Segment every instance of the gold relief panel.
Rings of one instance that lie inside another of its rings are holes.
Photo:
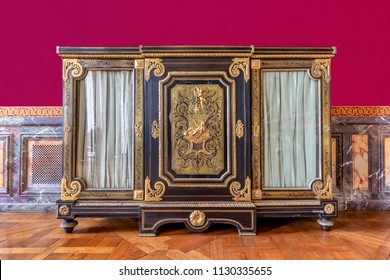
[[[223,89],[218,85],[209,84],[211,85],[198,84],[184,85],[180,84],[174,86],[171,90],[171,105],[172,111],[171,138],[171,168],[178,174],[191,174],[214,175],[219,174],[224,168],[224,98]]]
[[[163,122],[160,126],[159,151],[159,177],[163,179],[169,187],[222,187],[226,188],[230,181],[234,180],[237,176],[236,139],[234,132],[234,126],[236,122],[236,82],[228,76],[226,72],[218,71],[205,71],[175,72],[168,72],[167,77],[159,82],[159,119]]]
[[[368,135],[352,135],[352,151],[353,173],[353,190],[368,190],[368,177],[369,173],[368,168]]]

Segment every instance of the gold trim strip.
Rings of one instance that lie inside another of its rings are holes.
[[[334,57],[334,54],[256,54],[251,56],[251,58],[255,59],[256,58],[299,58],[306,58],[311,59],[315,58],[320,59],[325,59]]]
[[[331,111],[332,118],[333,117],[390,117],[390,106],[332,106]]]
[[[304,205],[306,206],[311,205],[320,206],[321,204],[322,203],[318,200],[260,200],[262,201],[257,201],[253,203],[257,206],[299,206]]]
[[[0,118],[62,118],[62,106],[55,106],[39,107],[31,106],[27,107],[21,106],[17,106],[13,107],[0,107]]]
[[[100,58],[109,59],[114,58],[112,59],[123,58],[132,58],[136,59],[147,58],[171,57],[249,57],[253,54],[249,53],[194,53],[188,52],[190,53],[156,53],[134,54],[60,54],[58,55],[64,59],[74,59],[78,58],[91,59]],[[320,57],[319,55],[315,57]]]

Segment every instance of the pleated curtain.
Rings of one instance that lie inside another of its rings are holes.
[[[311,79],[306,71],[283,71],[278,72],[265,72],[264,77],[264,135],[265,139],[264,154],[264,166],[265,188],[308,188],[311,182],[320,175],[320,152],[321,144],[318,140],[319,126],[319,94],[318,81]]]
[[[82,177],[86,182],[88,188],[99,189],[111,189],[116,188],[129,189],[133,189],[134,143],[134,90],[133,81],[134,75],[133,71],[89,71],[85,79],[79,82],[79,88],[77,146],[77,163],[76,172],[78,177]]]

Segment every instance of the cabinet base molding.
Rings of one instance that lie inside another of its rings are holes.
[[[229,224],[236,226],[240,235],[256,235],[256,208],[254,204],[246,202],[241,203],[239,202],[212,202],[172,203],[162,203],[154,203],[150,205],[146,203],[140,207],[140,224],[139,231],[141,236],[152,236],[156,235],[160,227],[165,224],[172,223],[184,223],[187,228],[194,232],[202,232],[208,229],[211,225],[220,223]]]

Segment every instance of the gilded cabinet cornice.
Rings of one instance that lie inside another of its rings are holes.
[[[162,199],[161,198],[165,192],[165,185],[161,181],[157,181],[154,185],[153,189],[150,184],[150,180],[148,176],[145,180],[145,201],[159,201]]]
[[[315,59],[313,63],[310,70],[310,73],[312,77],[318,79],[322,77],[323,76],[326,82],[329,83],[331,78],[330,73],[330,59]]]
[[[69,74],[70,74],[74,77],[80,77],[83,73],[83,67],[78,59],[64,59],[63,62],[63,78],[64,82],[67,82],[69,78]]]
[[[251,199],[251,181],[249,177],[247,177],[245,181],[245,184],[243,188],[242,188],[240,183],[236,181],[231,184],[230,187],[230,192],[233,197],[233,200],[238,201],[250,201]]]
[[[61,183],[61,199],[64,201],[72,201],[76,200],[81,191],[82,187],[81,183],[82,184],[83,183],[81,179],[73,180],[70,184],[70,186],[67,185],[67,178],[65,177],[63,177]]]
[[[145,77],[146,81],[149,81],[151,72],[154,70],[154,74],[156,77],[160,77],[164,75],[165,71],[165,67],[163,64],[161,59],[157,58],[149,58],[145,59]]]
[[[25,107],[19,106],[12,106],[8,107],[0,107],[0,118],[61,118],[62,116],[62,107],[58,106],[46,106],[48,107],[34,106]]]
[[[240,74],[240,70],[243,72],[245,81],[248,82],[250,78],[250,67],[249,58],[235,58],[231,61],[233,61],[229,68],[229,74],[233,77],[238,77]]]

